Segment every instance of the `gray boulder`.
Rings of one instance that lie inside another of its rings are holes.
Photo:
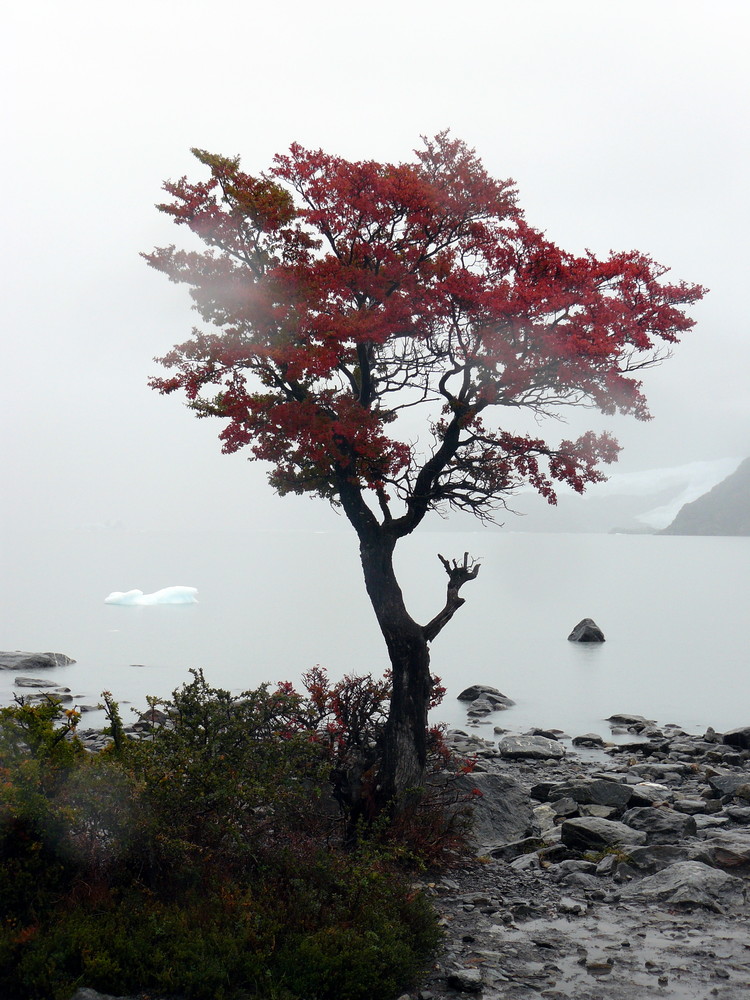
[[[636,807],[629,810],[622,815],[622,822],[636,830],[644,832],[647,836],[649,844],[673,844],[679,842],[683,837],[695,835],[697,829],[695,819],[690,815],[684,814],[667,807],[655,807]]]
[[[642,873],[652,874],[677,863],[688,860],[695,860],[695,851],[684,845],[652,845],[629,849],[628,856],[628,864]]]
[[[599,734],[593,733],[588,733],[573,737],[571,742],[573,746],[581,746],[591,748],[600,748],[604,747],[605,743],[603,739]]]
[[[547,759],[560,760],[565,756],[565,748],[558,741],[539,736],[510,736],[503,737],[499,744],[500,755],[506,759],[530,759],[543,760]]]
[[[467,804],[472,816],[472,833],[475,844],[480,849],[479,853],[485,853],[481,849],[511,843],[522,839],[531,833],[533,816],[528,796],[521,784],[509,776],[490,772],[476,772],[458,777],[453,786],[464,799],[463,805]]]
[[[545,847],[545,841],[539,837],[532,836],[526,837],[521,840],[501,845],[492,849],[488,852],[490,856],[496,859],[510,862],[520,857],[530,855]]]
[[[597,624],[590,618],[583,618],[573,629],[568,637],[568,641],[591,643],[600,643],[605,641],[604,634]]]
[[[565,820],[561,826],[561,840],[566,846],[579,851],[600,851],[611,847],[625,845],[644,845],[647,840],[647,834],[619,822],[595,817],[582,817]]]
[[[446,974],[446,982],[451,988],[463,993],[478,993],[482,992],[483,986],[483,978],[481,970],[474,967],[468,968],[458,968],[451,971]]]
[[[723,744],[742,749],[750,749],[750,726],[745,726],[734,729],[724,733],[723,738]]]
[[[46,669],[69,665],[77,661],[64,654],[51,652],[41,653],[32,653],[19,651],[0,652],[0,669],[11,670],[31,670]]]
[[[748,783],[748,774],[745,772],[733,772],[720,772],[709,776],[708,781],[709,786],[717,796],[722,797],[728,796],[729,797],[736,795],[738,790]]]
[[[667,786],[662,784],[650,782],[640,782],[631,787],[632,791],[632,796],[630,802],[631,806],[651,806],[671,800],[674,796],[674,791]]]
[[[703,842],[695,853],[695,858],[715,868],[730,870],[736,874],[747,875],[750,871],[750,837],[743,831],[718,832],[710,839]]]
[[[743,880],[710,867],[698,861],[681,861],[624,888],[620,894],[621,901],[667,903],[671,906],[700,906],[722,913],[725,906],[744,901],[745,892]]]
[[[629,802],[632,796],[632,786],[605,779],[592,779],[582,778],[552,785],[548,790],[547,797],[548,801],[569,797],[579,804],[592,804],[623,809]]]

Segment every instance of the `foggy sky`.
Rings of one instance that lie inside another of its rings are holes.
[[[493,175],[515,178],[528,220],[571,252],[641,249],[672,268],[672,277],[706,284],[712,291],[692,312],[699,323],[667,363],[644,376],[654,420],[646,424],[624,419],[606,425],[593,414],[576,415],[573,431],[610,425],[626,449],[615,471],[625,473],[750,455],[747,316],[748,152],[748,81],[746,4],[738,2],[554,0],[482,0],[471,5],[386,0],[371,6],[323,0],[315,4],[138,0],[119,6],[86,0],[27,2],[5,13],[2,60],[3,365],[0,375],[3,418],[3,524],[63,528],[116,522],[134,528],[332,524],[324,502],[273,496],[260,467],[219,453],[220,422],[196,421],[176,397],[160,397],[145,384],[159,369],[151,360],[185,339],[195,321],[186,291],[148,268],[138,254],[186,237],[155,210],[162,180],[201,170],[189,154],[191,145],[242,158],[245,170],[259,172],[294,140],[351,158],[409,160],[422,135],[448,128],[475,148]]]

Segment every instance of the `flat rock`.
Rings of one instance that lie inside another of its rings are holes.
[[[648,843],[655,844],[675,844],[685,837],[695,835],[697,829],[695,819],[690,815],[684,814],[667,807],[651,807],[636,807],[629,810],[622,815],[622,822],[628,826],[645,833],[648,838]]]
[[[47,652],[43,653],[35,653],[19,651],[0,652],[0,669],[13,670],[31,670],[46,669],[73,664],[75,660],[62,653]]]
[[[582,778],[551,785],[548,790],[547,795],[548,802],[563,798],[571,798],[579,804],[592,804],[623,809],[629,802],[633,793],[632,786],[618,782],[605,779],[596,779]]]
[[[641,715],[630,714],[628,713],[618,713],[609,717],[606,721],[617,724],[628,725],[634,725],[641,724],[646,725],[653,721],[647,719]]]
[[[573,849],[581,851],[596,851],[619,845],[644,845],[648,839],[646,833],[632,828],[620,822],[594,817],[582,817],[565,820],[561,826],[561,835],[562,843]]]
[[[630,787],[632,790],[632,796],[630,802],[631,806],[651,806],[668,801],[674,797],[674,792],[667,786],[659,783],[647,782],[640,782]]]
[[[695,852],[690,848],[684,845],[653,845],[631,848],[628,853],[628,863],[641,872],[651,874],[680,862],[690,860],[695,860]]]
[[[750,837],[743,831],[734,832],[730,831],[716,833],[696,850],[695,858],[715,868],[723,869],[745,875],[750,871]]]
[[[511,736],[503,737],[499,744],[500,753],[503,758],[510,759],[519,759],[524,758],[542,760],[548,759],[561,760],[565,755],[565,748],[558,741],[539,736]]]
[[[497,688],[486,685],[476,684],[465,689],[457,696],[457,700],[471,702],[481,697],[485,697],[491,702],[500,702],[506,707],[514,706],[515,702],[500,692]]]
[[[600,643],[605,641],[604,634],[597,624],[590,618],[583,618],[573,629],[568,637],[568,641],[591,643],[595,642]]]
[[[25,688],[50,689],[58,686],[53,681],[46,679],[19,676],[14,679],[14,686]]]
[[[696,861],[681,861],[624,888],[620,894],[621,900],[635,902],[667,902],[671,905],[699,906],[721,912],[723,907],[729,904],[743,902],[745,893],[743,880]]]

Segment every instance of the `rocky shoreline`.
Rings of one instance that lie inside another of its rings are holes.
[[[497,729],[492,740],[468,728],[449,732],[448,740],[458,753],[476,759],[475,771],[458,779],[459,793],[473,802],[477,856],[447,873],[426,877],[417,885],[432,899],[445,934],[444,945],[420,988],[398,1000],[454,1000],[465,995],[487,1000],[640,1000],[653,995],[670,1000],[745,1000],[750,993],[750,905],[747,899],[750,853],[750,727],[725,734],[688,735],[676,726],[660,726],[635,716],[613,716],[611,726],[625,742],[607,743],[591,733],[571,739],[557,732],[509,734]],[[91,990],[79,990],[72,1000],[110,1000]]]
[[[746,1000],[750,989],[750,727],[694,736],[671,724],[662,726],[639,716],[618,715],[610,717],[611,743],[595,733],[570,737],[558,731],[506,732],[488,719],[514,703],[492,688],[471,688],[466,729],[448,732],[447,741],[457,754],[476,763],[473,771],[456,779],[457,800],[472,803],[476,856],[448,872],[426,877],[417,885],[431,898],[445,933],[442,949],[420,988],[398,1000],[447,1000],[469,995],[488,1000],[605,1000],[640,1000],[651,993],[674,1000]],[[98,729],[78,733],[89,751],[99,751],[110,739]],[[133,738],[148,738],[155,719],[144,716],[126,729]],[[110,1000],[93,990],[79,989],[73,1000]],[[19,678],[27,690],[50,688],[42,679]],[[21,668],[44,666],[26,661]]]
[[[432,898],[446,933],[442,954],[420,989],[401,1000],[443,1000],[469,994],[489,1000],[541,997],[553,1000],[637,1000],[652,995],[677,1000],[739,1000],[750,995],[750,907],[747,901],[750,853],[750,727],[723,734],[688,735],[675,726],[662,727],[636,716],[613,716],[610,724],[626,741],[610,744],[591,734],[571,739],[554,732],[510,736],[497,729],[493,741],[463,730],[448,735],[456,751],[476,757],[477,771],[461,780],[483,792],[476,799],[477,859],[445,876],[425,881],[423,888]]]

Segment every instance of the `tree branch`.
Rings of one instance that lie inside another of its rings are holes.
[[[464,553],[463,561],[460,565],[456,560],[451,563],[440,554],[438,556],[448,575],[447,597],[445,607],[422,629],[425,640],[429,642],[433,640],[451,619],[457,610],[465,603],[465,599],[459,596],[459,591],[463,584],[476,578],[481,565],[469,559],[468,553]]]

